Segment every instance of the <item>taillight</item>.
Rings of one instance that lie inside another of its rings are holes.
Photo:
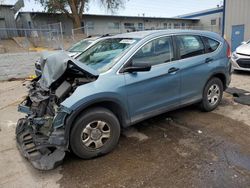
[[[231,58],[231,49],[229,44],[226,40],[227,46],[227,57],[230,58]]]

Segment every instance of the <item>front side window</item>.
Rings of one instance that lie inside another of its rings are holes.
[[[138,41],[138,39],[126,38],[107,38],[109,39],[104,39],[98,42],[82,53],[77,59],[78,60],[88,66],[96,70],[101,73],[106,71],[110,69],[117,61],[119,58],[125,51],[127,49],[133,45]]]
[[[181,36],[176,36],[177,40],[178,48],[179,48],[180,58],[182,59],[191,57],[204,54],[205,52],[205,48],[201,39],[199,36],[188,35],[185,35]]]
[[[146,44],[133,56],[132,60],[132,64],[142,63],[146,63],[153,66],[154,65],[160,64],[164,63],[169,62],[173,59],[173,53],[172,46],[171,37],[161,37],[163,38],[156,39]]]

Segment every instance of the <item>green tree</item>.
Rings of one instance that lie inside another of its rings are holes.
[[[47,12],[54,13],[58,12],[66,14],[73,22],[74,28],[78,28],[81,27],[81,22],[83,15],[84,11],[87,10],[89,3],[92,0],[36,0],[40,2]],[[104,7],[109,11],[114,12],[124,5],[124,0],[98,0],[99,4]]]

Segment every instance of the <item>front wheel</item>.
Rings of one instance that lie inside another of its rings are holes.
[[[202,110],[208,112],[214,110],[219,104],[222,98],[223,94],[223,86],[222,81],[218,78],[213,78],[209,80],[206,85],[203,92],[203,98],[200,105]]]
[[[89,159],[95,157],[108,153],[114,149],[117,144],[119,140],[120,134],[120,126],[119,122],[117,118],[110,110],[103,108],[92,108],[83,113],[80,118],[77,119],[74,125],[70,135],[70,145],[72,150],[75,154],[81,158],[85,159]]]

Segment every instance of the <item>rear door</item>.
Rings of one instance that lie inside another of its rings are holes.
[[[180,77],[178,65],[178,61],[174,61],[174,57],[172,39],[169,35],[165,37],[157,38],[147,43],[138,50],[130,60],[129,62],[136,63],[146,63],[152,65],[151,70],[147,72],[125,73],[126,89],[127,93],[127,97],[130,114],[132,122],[142,119],[146,117],[151,116],[158,114],[167,109],[176,106],[178,106],[180,102],[179,98],[180,90]]]
[[[213,59],[210,55],[206,54],[205,42],[203,41],[201,36],[195,35],[178,35],[180,36],[175,36],[175,40],[177,45],[177,50],[179,58],[179,64],[181,76],[181,104],[191,103],[198,100],[202,97],[203,88],[208,78],[209,72]]]

